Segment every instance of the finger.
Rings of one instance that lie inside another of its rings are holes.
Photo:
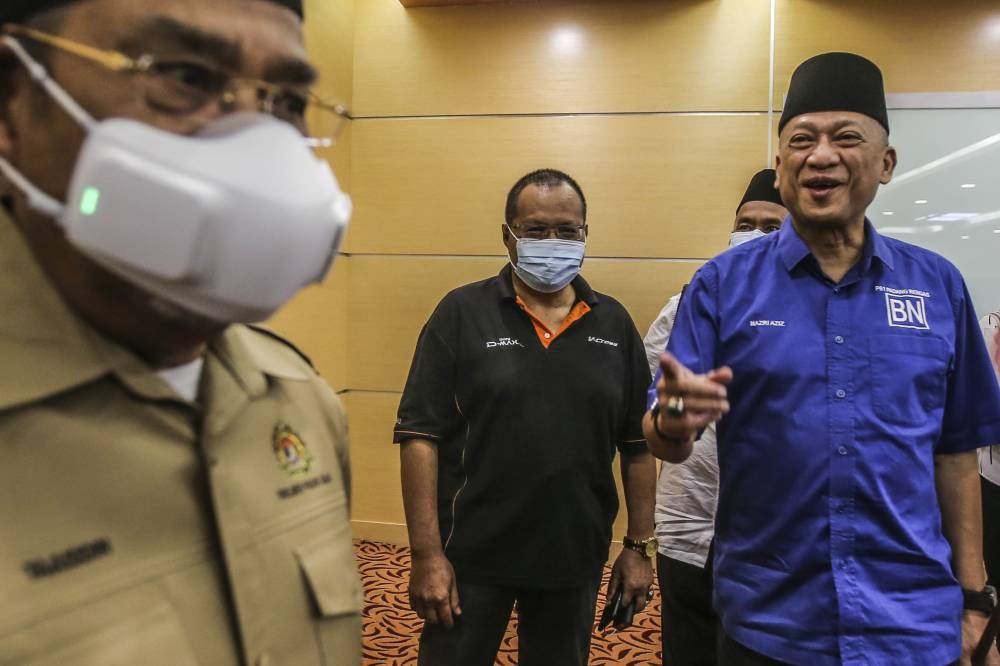
[[[430,604],[424,607],[424,614],[423,616],[427,624],[435,625],[439,623],[439,617],[436,610],[434,605]]]
[[[689,412],[697,414],[703,412],[715,411],[719,412],[728,410],[729,404],[727,399],[723,398],[699,396],[685,396],[683,400],[683,408],[685,413]],[[667,406],[661,403],[661,412],[670,418],[671,414],[666,410]]]
[[[440,622],[447,628],[451,629],[454,625],[454,619],[451,610],[450,601],[449,599],[445,599],[437,605],[435,610]]]
[[[712,381],[718,383],[725,385],[731,382],[733,378],[733,372],[731,368],[727,366],[723,366],[712,370],[705,374],[705,376]]]
[[[452,613],[456,616],[460,616],[462,612],[460,605],[460,601],[456,582],[453,579],[451,586],[449,598],[449,601]]]
[[[671,353],[664,351],[660,357],[660,367],[664,379],[671,381],[677,380],[680,375],[680,371],[683,367]]]
[[[410,606],[412,610],[416,613],[419,618],[425,619],[426,615],[425,611],[425,607],[421,600],[417,599],[411,595],[410,600]]]

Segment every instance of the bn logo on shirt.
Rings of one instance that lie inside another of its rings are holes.
[[[912,295],[904,295],[885,293],[888,320],[889,326],[918,329],[929,329],[926,312],[925,300],[922,296]]]

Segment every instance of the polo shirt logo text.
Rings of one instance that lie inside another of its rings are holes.
[[[910,295],[894,295],[885,293],[887,315],[889,326],[916,329],[930,329],[927,318],[925,301],[922,296]]]
[[[498,347],[509,347],[514,346],[525,347],[518,340],[508,337],[502,337],[497,341],[486,341],[485,346],[486,349],[490,349]]]
[[[785,327],[786,324],[784,320],[750,320],[749,323],[750,327]]]
[[[620,343],[592,336],[588,336],[588,342],[608,345],[614,347],[618,347]]]

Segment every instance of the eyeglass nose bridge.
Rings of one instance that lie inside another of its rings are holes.
[[[219,96],[219,105],[221,110],[226,113],[236,112],[242,108],[251,108],[256,111],[269,114],[273,112],[277,93],[273,90],[258,83],[232,80]]]

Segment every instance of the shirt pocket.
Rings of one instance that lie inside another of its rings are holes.
[[[189,646],[188,638],[174,607],[153,585],[122,593],[112,598],[68,612],[61,616],[45,619],[34,627],[8,639],[0,640],[0,664],[16,663],[20,666],[54,666],[77,665],[124,666],[198,666],[198,661]]]
[[[939,337],[911,335],[884,335],[875,335],[870,338],[870,355],[873,409],[876,416],[889,425],[919,427],[925,424],[931,412],[941,409],[945,403],[950,352],[947,342]]]
[[[295,549],[295,554],[314,603],[314,610],[319,616],[316,633],[322,653],[327,656],[327,663],[354,663],[360,660],[361,613],[363,602],[362,588],[354,556],[349,523],[345,521],[338,527]]]

